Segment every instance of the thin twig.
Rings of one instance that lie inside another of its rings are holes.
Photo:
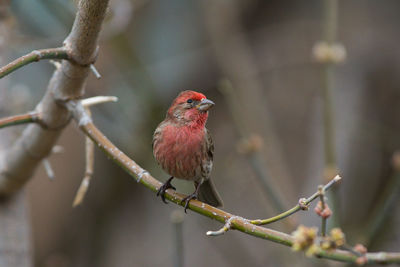
[[[90,181],[93,175],[94,163],[94,144],[90,138],[86,136],[85,140],[86,144],[86,156],[85,160],[86,164],[85,170],[85,174],[80,186],[76,194],[75,198],[73,202],[73,207],[75,207],[81,204],[89,187]]]
[[[324,155],[325,162],[324,173],[325,179],[331,177],[332,173],[337,173],[337,166],[335,144],[334,133],[335,135],[334,116],[334,111],[332,95],[334,87],[334,62],[327,61],[329,62],[320,62],[323,64],[322,75],[323,82],[322,93],[324,102],[323,105],[324,141],[324,149],[325,157]],[[333,45],[336,39],[337,26],[338,22],[338,0],[324,0],[323,3],[324,12],[323,25],[323,39],[331,46]],[[334,210],[339,211],[339,200],[334,190],[331,194],[331,199]],[[339,220],[339,212],[335,212],[332,218],[334,224],[338,224]]]
[[[23,124],[37,122],[39,119],[39,114],[35,112],[29,112],[29,113],[18,115],[8,117],[0,119],[0,128],[2,128],[10,126]]]
[[[93,175],[94,165],[94,144],[90,138],[86,136],[85,139],[85,174],[77,193],[73,202],[73,207],[75,207],[81,204],[84,198],[89,187],[90,181]],[[85,111],[91,119],[91,113],[88,107],[85,107]]]
[[[0,69],[0,78],[2,78],[7,75],[16,70],[30,63],[40,61],[38,60],[47,59],[69,59],[69,57],[67,51],[65,47],[59,47],[57,48],[52,48],[37,50],[35,50],[26,55],[20,57],[5,66],[1,68]]]
[[[306,199],[304,198],[299,199],[299,204],[298,204],[289,210],[286,211],[276,216],[266,219],[262,219],[252,220],[249,222],[255,225],[264,225],[272,223],[283,219],[301,210],[307,209],[310,203],[314,200],[320,196],[319,190],[313,194],[313,195]],[[337,175],[324,186],[323,189],[325,191],[329,189],[332,185],[341,180],[341,176]]]
[[[145,170],[127,156],[107,139],[97,128],[92,122],[82,106],[77,102],[69,102],[68,106],[80,128],[94,143],[116,163],[140,183],[155,193],[162,185],[160,181],[151,176],[149,172]],[[293,237],[287,234],[277,231],[252,224],[246,219],[236,216],[197,200],[191,200],[188,206],[188,209],[208,217],[216,220],[225,224],[230,218],[235,217],[231,222],[231,229],[235,229],[250,235],[275,242],[284,245],[289,246],[293,246]],[[349,262],[355,262],[358,258],[351,253],[341,250],[334,250],[330,251],[320,250],[314,255],[317,257],[330,259],[338,261]],[[391,263],[393,262],[400,263],[400,253],[367,253],[366,256],[369,263],[379,262]],[[172,190],[167,190],[165,194],[166,199],[178,205],[185,205],[181,203],[185,195]],[[328,188],[340,178],[337,177],[324,186]],[[306,200],[311,201],[318,197],[318,192]]]
[[[86,142],[85,151],[86,158],[85,159],[86,165],[85,170],[85,174],[77,193],[73,202],[73,208],[81,204],[89,187],[91,178],[92,178],[94,170],[94,144],[89,137],[85,137],[85,144]],[[94,105],[110,102],[115,102],[119,99],[114,96],[97,96],[95,97],[87,98],[81,101],[81,103],[84,108],[87,114],[91,119],[91,112],[89,108]]]
[[[324,211],[326,206],[325,203],[325,191],[323,186],[319,186],[318,188],[321,205],[321,210]],[[321,216],[321,236],[324,237],[326,236],[326,227],[327,217],[323,216]]]

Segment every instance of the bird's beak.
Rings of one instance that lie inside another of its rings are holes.
[[[202,99],[200,103],[196,105],[196,108],[200,111],[207,111],[216,104],[212,101],[208,99]]]

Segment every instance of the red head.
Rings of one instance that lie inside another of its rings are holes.
[[[209,100],[201,93],[193,91],[183,91],[176,97],[168,111],[167,116],[170,119],[178,123],[187,125],[193,127],[199,127],[204,126],[208,116],[208,110],[215,104],[210,100]]]

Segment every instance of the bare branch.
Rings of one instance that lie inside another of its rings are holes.
[[[184,211],[177,209],[171,213],[170,220],[172,222],[174,230],[174,255],[173,260],[174,258],[174,265],[172,266],[178,267],[182,267],[184,266],[183,261],[184,263],[184,254],[183,233]]]
[[[78,190],[74,200],[73,203],[73,207],[75,207],[81,204],[84,198],[89,186],[91,178],[92,178],[94,166],[94,143],[90,140],[89,136],[85,138],[86,146],[86,156],[85,160],[86,164],[85,171],[85,175]]]
[[[375,205],[370,213],[369,219],[367,220],[367,224],[363,232],[365,233],[363,242],[367,247],[372,244],[377,235],[384,225],[388,217],[392,214],[394,206],[396,205],[400,189],[400,152],[396,151],[392,157],[392,165],[393,171],[379,197],[375,202]]]
[[[0,129],[6,127],[10,126],[23,124],[37,122],[39,119],[39,114],[36,112],[31,112],[25,114],[17,115],[0,119]]]
[[[38,60],[47,59],[69,59],[69,57],[67,51],[64,47],[60,47],[58,48],[52,48],[37,50],[35,50],[26,55],[23,56],[13,61],[0,69],[0,78],[2,78],[14,71],[30,63],[40,61]]]
[[[68,37],[64,42],[64,48],[67,52],[69,61],[63,61],[61,67],[55,71],[49,83],[46,93],[41,101],[36,108],[36,111],[42,114],[40,125],[33,124],[28,126],[19,138],[10,149],[5,152],[0,159],[0,194],[5,195],[9,195],[20,189],[31,176],[36,168],[43,158],[47,157],[61,133],[62,129],[69,123],[70,118],[70,114],[67,108],[59,104],[72,99],[76,99],[81,98],[84,92],[84,85],[89,72],[89,65],[95,61],[97,53],[97,41],[98,37],[108,4],[108,0],[88,0],[79,2],[78,10],[73,27]]]
[[[157,192],[162,183],[156,179],[147,171],[141,167],[109,141],[97,128],[86,113],[83,106],[79,102],[69,101],[68,106],[72,113],[81,130],[111,159],[122,168],[138,182],[154,192]],[[292,236],[284,233],[252,224],[251,221],[216,208],[197,200],[191,200],[188,205],[188,209],[205,216],[216,220],[225,224],[230,220],[230,229],[235,229],[247,234],[288,246],[292,246],[294,240]],[[346,262],[356,262],[358,257],[349,252],[337,249],[328,251],[321,249],[314,253],[316,257],[324,258]],[[400,264],[400,253],[367,253],[366,256],[369,263],[395,262]],[[166,199],[178,205],[182,206],[182,200],[186,196],[168,188],[165,194]],[[338,175],[323,188],[327,189],[341,178]],[[320,196],[318,192],[305,201],[310,202]]]
[[[85,174],[77,193],[73,202],[73,207],[77,207],[76,206],[81,204],[89,187],[90,181],[93,175],[94,165],[94,144],[89,137],[85,137],[85,156],[86,154],[85,161],[86,164],[85,169]],[[85,110],[89,117],[91,117],[91,113],[89,109],[90,108],[85,108]]]
[[[272,223],[283,219],[299,211],[300,210],[307,210],[310,203],[314,200],[320,196],[320,194],[319,189],[318,191],[308,198],[307,199],[303,198],[300,199],[298,204],[289,210],[286,211],[276,216],[266,219],[260,219],[249,221],[253,224],[258,225],[264,225]],[[328,190],[332,185],[341,180],[341,177],[337,174],[333,179],[328,182],[323,188],[324,191]]]

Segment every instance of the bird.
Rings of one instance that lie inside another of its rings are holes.
[[[158,126],[153,135],[153,140],[152,144],[154,157],[163,170],[171,176],[157,191],[157,196],[160,196],[165,204],[165,191],[170,188],[177,190],[171,183],[172,179],[175,178],[193,181],[195,186],[195,191],[183,199],[180,204],[185,204],[184,207],[185,214],[191,199],[198,199],[215,207],[223,206],[223,202],[211,178],[211,172],[213,164],[214,145],[209,131],[205,126],[208,116],[208,112],[215,104],[203,94],[195,91],[186,90],[181,92],[173,101],[167,112],[165,119]]]

